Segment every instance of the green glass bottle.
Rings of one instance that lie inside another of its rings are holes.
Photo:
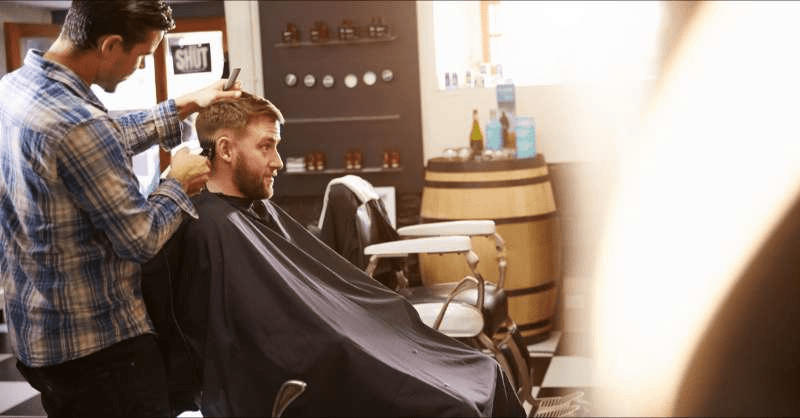
[[[472,151],[472,157],[475,158],[481,155],[483,150],[484,145],[483,140],[483,135],[481,131],[480,124],[478,118],[478,112],[476,108],[473,112],[473,118],[472,127],[470,135],[470,147]]]

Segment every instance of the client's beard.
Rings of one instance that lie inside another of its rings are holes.
[[[272,197],[272,190],[265,187],[263,175],[257,174],[251,171],[247,170],[247,168],[240,160],[234,165],[233,180],[239,191],[247,198],[255,200],[267,199]]]

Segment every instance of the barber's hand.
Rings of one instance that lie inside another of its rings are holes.
[[[241,81],[237,80],[231,88],[226,91],[222,89],[227,80],[221,79],[204,88],[179,97],[175,99],[177,109],[181,120],[198,111],[220,100],[225,99],[237,98],[241,96]]]
[[[182,184],[183,188],[187,195],[192,196],[200,192],[210,176],[210,163],[207,158],[199,155],[192,154],[187,147],[177,151],[171,158],[171,170],[168,176],[177,180]]]

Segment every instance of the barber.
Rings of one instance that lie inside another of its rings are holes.
[[[180,120],[218,100],[240,97],[239,86],[223,92],[223,80],[196,92],[161,103],[151,110],[112,117],[89,88],[94,83],[109,92],[141,66],[146,55],[153,54],[165,33],[175,27],[171,10],[162,0],[73,0],[58,38],[46,52],[29,51],[22,67],[0,79],[0,228],[0,282],[5,290],[10,335],[19,370],[32,386],[41,392],[42,403],[49,416],[165,416],[170,414],[164,367],[141,295],[140,264],[153,256],[178,228],[185,216],[198,217],[189,196],[199,192],[209,176],[208,159],[179,151],[173,158],[171,173],[147,199],[139,193],[130,157],[156,144],[168,149],[181,143]]]

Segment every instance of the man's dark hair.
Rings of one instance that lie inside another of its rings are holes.
[[[149,31],[156,30],[169,31],[175,27],[171,8],[161,0],[72,0],[61,30],[61,35],[72,41],[78,49],[85,50],[97,47],[99,38],[105,35],[113,34],[120,35],[123,40],[123,47],[127,52],[135,45],[145,40]]]

